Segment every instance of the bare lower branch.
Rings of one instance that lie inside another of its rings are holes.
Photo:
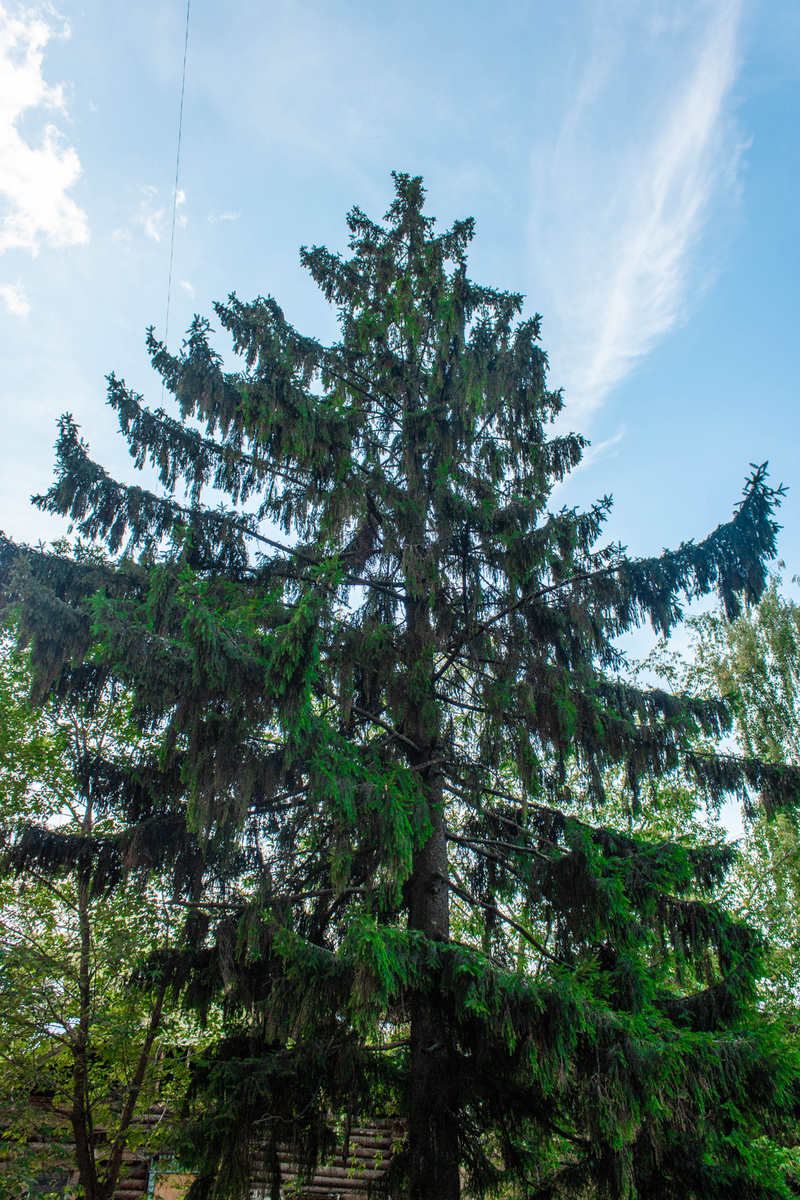
[[[541,954],[556,964],[563,965],[562,960],[553,955],[526,929],[495,903],[483,901],[475,897],[467,890],[459,887],[449,880],[448,886],[455,894],[474,906],[490,911],[505,923],[514,929]]]

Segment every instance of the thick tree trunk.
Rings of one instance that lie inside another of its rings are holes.
[[[405,660],[409,670],[409,704],[403,730],[415,748],[410,757],[415,768],[420,770],[434,828],[426,844],[414,853],[410,886],[409,927],[435,942],[449,941],[449,897],[447,839],[441,779],[435,766],[423,766],[438,757],[439,719],[435,697],[434,655],[435,641],[430,618],[431,582],[427,562],[426,528],[429,488],[417,439],[411,435],[406,450],[410,524],[407,533],[407,556],[404,573],[406,624]],[[411,1000],[409,1149],[410,1165],[409,1200],[460,1200],[457,1096],[453,1078],[453,1044],[446,1011],[438,986],[417,989]],[[408,395],[407,413],[418,411],[417,392]],[[416,361],[416,349],[409,339],[408,362],[410,370]]]
[[[445,942],[449,940],[449,900],[447,846],[445,818],[441,808],[441,791],[439,787],[430,799],[437,811],[432,814],[434,825],[433,831],[425,846],[415,852],[411,879],[409,928],[420,930],[433,940]]]
[[[447,1015],[439,993],[421,990],[413,997],[411,1015],[409,1144],[410,1148],[410,1200],[460,1200],[460,1185],[457,1118],[452,1067],[452,1045]],[[434,830],[428,842],[415,856],[411,887],[410,928],[419,929],[434,941],[447,941],[449,936],[449,900],[447,880],[447,847],[444,815],[440,810],[435,816]]]

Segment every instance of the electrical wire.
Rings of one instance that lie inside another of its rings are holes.
[[[166,349],[168,337],[174,250],[178,197],[178,188],[184,102],[188,43],[190,10],[191,0],[187,0],[185,35],[181,91],[174,191],[170,250],[167,302],[166,309],[164,343]]]

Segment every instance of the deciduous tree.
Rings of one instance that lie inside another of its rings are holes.
[[[117,838],[121,831],[110,797],[80,783],[87,764],[100,756],[113,763],[134,753],[138,740],[128,724],[126,699],[110,686],[88,714],[78,705],[32,709],[26,700],[31,681],[24,661],[0,644],[0,710],[3,720],[0,753],[0,831],[6,844],[0,877],[0,1193],[5,1196],[42,1195],[46,1180],[77,1178],[85,1200],[110,1200],[127,1170],[129,1155],[145,1140],[152,1151],[174,1135],[173,1116],[187,1069],[177,1052],[197,1037],[197,1031],[167,1004],[167,979],[152,977],[149,989],[131,986],[150,953],[167,947],[179,929],[174,914],[164,904],[160,876],[104,879],[94,847]],[[174,1108],[155,1130],[140,1119],[155,1101]]]
[[[800,760],[800,607],[782,591],[780,575],[773,574],[759,602],[747,605],[735,620],[729,621],[717,610],[689,618],[690,647],[683,656],[661,645],[648,660],[666,679],[701,696],[726,697],[734,717],[732,744],[736,754],[753,761],[796,766]],[[769,944],[766,974],[761,985],[762,1001],[773,1011],[782,1012],[794,1026],[800,986],[800,951],[796,937],[800,912],[800,858],[795,813],[765,811],[749,788],[739,796],[744,808],[744,832],[739,841],[739,860],[725,888],[725,905],[765,933]]]

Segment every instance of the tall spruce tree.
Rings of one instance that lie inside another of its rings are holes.
[[[243,1195],[253,1154],[264,1153],[279,1195],[277,1144],[292,1140],[309,1167],[359,1120],[395,1112],[407,1118],[407,1140],[392,1162],[392,1187],[415,1200],[456,1200],[463,1190],[537,1196],[777,1198],[791,1194],[773,1149],[800,1114],[797,1066],[751,1006],[762,941],[713,902],[732,857],[729,847],[654,843],[570,817],[568,780],[578,770],[601,801],[603,772],[623,764],[632,807],[645,802],[647,783],[682,765],[712,797],[756,784],[774,809],[795,802],[798,771],[687,751],[694,738],[728,728],[721,703],[631,687],[620,675],[616,636],[645,620],[665,634],[680,620],[682,600],[717,590],[730,617],[761,594],[775,545],[777,492],[756,469],[732,518],[704,540],[643,560],[598,543],[609,499],[587,511],[547,509],[551,490],[582,458],[581,436],[547,436],[562,396],[548,389],[538,319],[520,319],[522,297],[473,284],[465,270],[472,220],[435,235],[420,179],[396,174],[396,196],[382,225],[350,212],[351,257],[305,248],[301,260],[339,314],[341,338],[329,347],[294,330],[273,298],[216,306],[242,365],[226,374],[205,320],[196,319],[177,357],[149,334],[151,356],[181,414],[154,411],[112,374],[108,396],[138,466],[154,465],[164,492],[119,484],[92,461],[71,417],[61,419],[56,482],[36,504],[73,519],[83,537],[102,540],[115,562],[92,565],[3,543],[2,577],[38,674],[38,691],[87,704],[113,677],[135,696],[135,717],[159,749],[124,768],[95,757],[83,763],[83,787],[128,813],[126,833],[81,847],[42,834],[42,868],[90,854],[98,888],[112,885],[120,870],[170,866],[187,915],[182,944],[159,964],[190,1006],[223,1003],[227,1035],[195,1071],[196,1123],[185,1153],[199,1172],[193,1196]]]

